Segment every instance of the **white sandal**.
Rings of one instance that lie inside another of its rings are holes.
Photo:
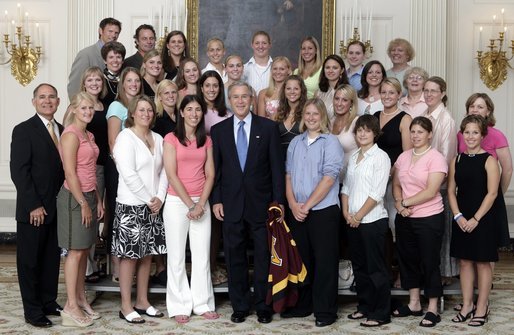
[[[159,318],[164,316],[164,314],[155,308],[151,305],[145,310],[141,309],[135,307],[135,306],[133,307],[136,312],[140,314],[144,314],[148,316],[153,317]]]
[[[130,323],[138,324],[145,323],[145,321],[138,312],[134,311],[125,316],[120,310],[119,312],[119,317]]]

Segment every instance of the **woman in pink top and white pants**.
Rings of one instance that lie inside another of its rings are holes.
[[[179,323],[187,323],[192,312],[207,319],[215,319],[219,317],[215,311],[214,295],[210,272],[210,250],[211,216],[208,198],[213,187],[214,175],[214,168],[211,138],[206,135],[203,116],[206,109],[205,104],[199,96],[187,95],[182,100],[177,118],[177,126],[174,132],[168,134],[164,139],[164,165],[169,183],[168,194],[163,213],[168,253],[168,262],[167,269],[168,277],[166,302],[169,316],[174,318]],[[185,250],[188,233],[192,262],[191,285],[189,287],[185,266]]]

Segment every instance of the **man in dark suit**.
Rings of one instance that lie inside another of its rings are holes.
[[[37,114],[16,126],[12,134],[10,168],[11,176],[17,191],[16,213],[17,229],[17,262],[18,278],[26,322],[38,327],[47,327],[53,324],[45,315],[60,315],[61,308],[56,302],[59,271],[60,253],[57,242],[56,205],[56,197],[64,180],[64,172],[57,147],[58,139],[63,127],[53,119],[60,101],[55,87],[49,84],[40,84],[34,91],[32,102]]]
[[[248,234],[253,238],[254,250],[254,301],[259,323],[269,323],[272,319],[271,307],[265,303],[267,291],[267,279],[269,271],[270,253],[268,248],[266,223],[268,206],[272,202],[284,203],[285,174],[278,127],[275,122],[250,113],[250,107],[252,99],[252,90],[249,84],[242,82],[235,82],[229,88],[229,98],[234,115],[211,128],[216,175],[211,200],[215,216],[223,222],[223,235],[225,258],[228,269],[229,295],[234,312],[230,318],[234,323],[244,322],[250,311],[250,292],[248,276],[248,265],[246,251]]]

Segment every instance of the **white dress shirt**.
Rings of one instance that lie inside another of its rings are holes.
[[[357,213],[369,197],[378,203],[371,211],[362,218],[361,224],[371,223],[383,218],[387,218],[388,214],[384,206],[384,197],[386,190],[391,164],[388,155],[375,144],[364,153],[364,157],[358,164],[357,161],[361,148],[353,153],[349,160],[347,171],[345,176],[341,193],[348,196],[348,207],[349,213]]]

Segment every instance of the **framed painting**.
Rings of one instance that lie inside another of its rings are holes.
[[[224,41],[227,56],[231,54],[239,54],[245,63],[252,56],[251,39],[254,32],[261,30],[268,32],[272,40],[271,56],[287,56],[293,64],[293,68],[297,67],[301,39],[307,36],[314,36],[320,44],[322,58],[334,52],[334,14],[335,0],[215,0],[187,0],[187,36],[192,56],[198,60],[202,69],[208,62],[206,54],[207,42],[210,38],[217,37]]]

